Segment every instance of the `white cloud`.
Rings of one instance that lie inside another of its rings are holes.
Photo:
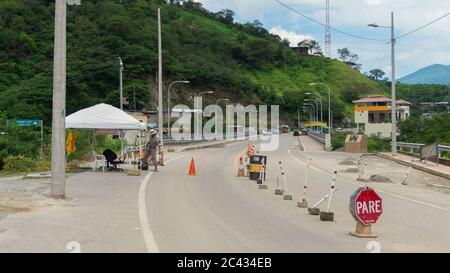
[[[450,1],[410,0],[331,0],[331,19],[332,27],[351,33],[363,36],[384,39],[389,39],[390,34],[388,29],[376,29],[367,27],[367,23],[377,23],[381,25],[390,25],[390,12],[394,10],[397,35],[410,31],[422,25],[426,24],[450,11]],[[207,8],[215,11],[225,8],[235,10],[240,21],[252,21],[257,18],[269,29],[279,31],[278,35],[296,41],[297,32],[307,33],[318,38],[323,45],[324,28],[301,17],[279,4],[274,0],[199,0]],[[401,77],[422,67],[436,63],[450,64],[450,54],[448,50],[450,46],[450,15],[448,17],[412,35],[399,40],[397,44],[397,74]],[[376,42],[351,38],[336,32],[332,31],[332,50],[334,55],[338,47],[347,47],[359,54],[363,69],[383,68],[390,64],[390,48],[383,42]],[[325,0],[280,0],[297,10],[321,22],[325,22]]]
[[[289,31],[284,29],[280,26],[273,27],[275,28],[270,29],[270,32],[279,36],[284,39],[286,39],[290,42],[291,46],[295,46],[300,42],[306,39],[310,39],[312,40],[316,39],[311,35],[307,35],[299,34],[293,31]]]

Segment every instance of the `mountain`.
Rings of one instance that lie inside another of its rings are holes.
[[[399,78],[399,82],[406,84],[441,84],[446,85],[450,83],[450,65],[435,64],[421,69],[415,72],[400,79]]]
[[[334,117],[337,122],[352,113],[352,100],[365,96],[386,93],[380,85],[343,63],[318,56],[302,56],[294,52],[287,41],[268,32],[258,21],[242,24],[233,21],[234,13],[229,10],[213,13],[203,8],[202,4],[195,1],[174,1],[140,0],[128,1],[106,0],[83,0],[81,6],[68,6],[67,19],[67,114],[100,102],[104,102],[119,106],[119,73],[118,56],[124,60],[124,94],[130,103],[127,107],[133,109],[135,96],[137,109],[155,110],[157,101],[155,76],[157,69],[157,8],[161,7],[163,47],[163,83],[165,90],[173,80],[190,80],[189,84],[177,85],[172,88],[172,103],[192,104],[192,94],[214,89],[214,94],[205,96],[204,104],[214,104],[218,98],[229,98],[231,103],[280,105],[281,117],[293,120],[308,91],[315,91],[322,95],[325,110],[329,99],[325,88],[308,86],[312,82],[327,82],[331,88]],[[48,126],[51,121],[54,14],[54,1],[42,0],[1,0],[0,5],[0,95],[0,116],[7,118],[40,118]]]

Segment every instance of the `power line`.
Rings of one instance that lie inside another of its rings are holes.
[[[398,39],[399,39],[412,34],[421,30],[441,20],[450,15],[450,13],[448,13],[436,19],[431,22],[424,25],[416,29],[401,35],[395,38]]]
[[[383,39],[379,39],[361,36],[349,33],[338,29],[333,27],[329,27],[329,29],[347,36],[349,36],[354,38],[366,40],[383,42],[387,42],[389,40]],[[278,0],[274,0],[277,2],[288,9],[297,14],[309,20],[327,28],[327,25],[302,13],[298,11],[286,4]]]

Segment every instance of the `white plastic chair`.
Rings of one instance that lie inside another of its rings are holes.
[[[107,164],[107,161],[105,156],[101,154],[98,154],[94,151],[92,151],[93,156],[94,158],[93,167],[93,171],[94,173],[97,168],[102,168],[103,170],[103,172],[105,172]]]

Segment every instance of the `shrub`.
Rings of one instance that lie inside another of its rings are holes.
[[[4,171],[10,173],[27,172],[33,170],[36,164],[36,163],[33,159],[20,155],[16,156],[9,156],[4,159]]]

